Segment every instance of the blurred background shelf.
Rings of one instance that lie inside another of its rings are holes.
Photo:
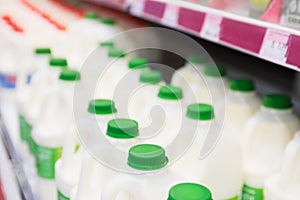
[[[279,25],[238,15],[188,2],[176,0],[148,0],[116,1],[94,0],[87,0],[90,2],[119,9],[132,15],[141,18],[178,30],[188,33],[195,36],[251,55],[280,65],[300,72],[300,59],[298,59],[300,55],[300,31],[289,28]]]

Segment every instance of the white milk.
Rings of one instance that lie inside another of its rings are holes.
[[[183,99],[182,89],[181,88],[169,85],[161,86],[154,101],[149,104],[146,111],[145,116],[150,117],[151,115],[151,126],[144,128],[141,135],[144,139],[148,139],[144,142],[157,144],[164,147],[171,143],[178,133],[182,125],[183,113],[183,107],[184,107],[182,99]]]
[[[60,158],[55,165],[55,180],[57,188],[57,195],[58,195],[57,199],[69,199],[71,194],[71,190],[78,184],[80,172],[81,165],[82,153],[81,147],[79,147],[79,142],[77,134],[76,126],[74,125],[72,126],[71,126],[67,136],[64,143],[61,160]]]
[[[292,200],[299,199],[300,195],[300,182],[299,178],[300,172],[300,133],[298,132],[295,136],[293,140],[289,143],[285,151],[282,167],[280,171],[266,180],[265,184],[264,197],[265,200]]]
[[[103,191],[101,197],[102,200],[114,200],[118,199],[135,200],[161,199],[165,199],[167,197],[168,191],[174,184],[181,182],[184,180],[180,175],[173,172],[169,169],[164,169],[168,162],[168,159],[163,148],[159,146],[151,144],[141,144],[132,147],[129,151],[128,156],[127,162],[128,166],[136,170],[139,174],[122,174],[110,180]],[[153,171],[150,173],[144,173],[148,171]]]
[[[114,94],[114,90],[120,78],[123,74],[127,72],[127,68],[128,62],[127,58],[125,58],[125,54],[124,51],[116,48],[109,48],[108,51],[107,60],[103,61],[104,62],[99,63],[99,67],[104,68],[100,71],[102,72],[99,76],[99,77],[95,93],[95,98],[106,99],[113,99]]]
[[[253,116],[258,109],[260,105],[260,100],[257,96],[255,92],[255,86],[253,81],[249,79],[234,79],[229,81],[229,89],[226,98],[222,99],[218,104],[216,111],[217,119],[222,122],[222,114],[218,112],[222,109],[218,109],[221,104],[225,104],[225,114],[224,131],[226,134],[230,134],[232,138],[236,140],[237,142],[241,142],[243,131],[242,131],[245,127],[246,123],[249,119],[249,118]]]
[[[90,155],[86,152],[84,155],[82,165],[80,179],[78,186],[73,189],[71,196],[71,200],[82,200],[87,198],[91,200],[95,199],[100,199],[101,193],[103,189],[106,185],[109,180],[118,175],[119,172],[115,171],[114,169],[108,167],[109,163],[105,163],[105,165],[96,160]],[[134,138],[138,136],[139,132],[138,128],[138,124],[134,120],[126,119],[113,119],[108,122],[106,132],[107,137],[108,141],[116,147],[122,150],[128,150],[130,146],[136,142]],[[116,159],[117,155],[114,155],[115,152],[107,151],[107,149],[99,147],[99,150],[106,151],[101,153],[109,155],[110,154],[112,155],[107,157],[109,159]]]
[[[171,84],[178,86],[182,88],[185,100],[184,101],[188,104],[199,102],[211,104],[216,101],[223,97],[224,97],[225,93],[224,86],[228,85],[225,76],[225,69],[222,67],[217,67],[211,66],[203,68],[205,69],[195,67],[188,65],[183,72],[175,72],[172,78]]]
[[[67,110],[69,106],[64,96],[61,92],[59,88],[55,87],[51,87],[43,96],[40,102],[44,107],[44,108],[35,124],[33,124],[32,136],[35,146],[36,165],[39,178],[38,180],[38,198],[48,200],[46,199],[52,200],[56,198],[56,190],[54,178],[55,178],[55,162],[61,157],[61,153],[68,126],[71,120],[69,117],[70,110]]]
[[[188,87],[184,90],[185,99],[184,101],[188,104],[199,102],[211,104],[221,99],[225,96],[225,88],[227,85],[227,80],[225,76],[225,69],[222,67],[218,67],[210,66],[205,68],[204,72],[200,74],[196,72],[194,76],[200,77],[190,84],[188,84]]]
[[[171,80],[171,84],[175,86],[180,86],[184,91],[188,89],[190,84],[191,85],[198,83],[196,82],[201,82],[201,78],[200,73],[204,71],[206,66],[207,63],[208,65],[208,61],[202,56],[198,55],[194,55],[189,57],[186,64],[182,67],[176,71],[174,73]]]
[[[216,120],[214,120],[214,112],[212,106],[205,104],[192,104],[188,106],[184,123],[185,128],[181,131],[184,131],[186,135],[186,140],[190,139],[192,133],[196,134],[193,142],[189,148],[177,162],[173,164],[172,168],[179,174],[183,174],[188,179],[202,184],[209,188],[213,195],[213,198],[218,200],[225,199],[237,199],[240,194],[243,182],[242,159],[241,150],[239,144],[232,140],[231,135],[222,134],[222,129]],[[181,141],[183,145],[187,145],[185,141]],[[205,152],[204,156],[199,153]]]
[[[130,98],[130,96],[134,91],[140,84],[139,80],[140,74],[144,71],[148,71],[148,63],[147,59],[143,58],[134,58],[130,59],[126,67],[127,68],[121,69],[122,66],[114,65],[111,66],[112,68],[115,72],[111,72],[113,76],[114,83],[113,98],[115,100],[116,104],[119,109],[119,114],[122,116],[127,116],[128,114],[128,108],[127,104]]]
[[[99,20],[97,16],[92,13],[87,13],[85,18],[76,21],[68,26],[67,30],[68,38],[68,42],[69,54],[68,59],[71,65],[80,65],[92,50],[96,48],[99,42],[103,42],[109,39],[121,31],[116,25],[115,20],[107,19]]]
[[[130,117],[131,118],[137,121],[138,121],[140,129],[151,125],[151,121],[150,116],[145,114],[146,112],[147,114],[147,107],[149,110],[149,105],[151,105],[154,101],[155,103],[156,95],[158,94],[160,86],[164,85],[165,84],[162,80],[161,73],[160,71],[150,70],[152,71],[145,71],[140,74],[140,79],[139,77],[140,84],[136,87],[134,91],[132,91],[129,99],[128,100],[128,107],[126,108],[128,113]]]
[[[212,200],[212,195],[209,189],[203,186],[196,183],[184,182],[186,183],[180,183],[175,185],[170,188],[167,200],[184,200],[191,199],[208,200]]]
[[[279,170],[282,164],[283,155],[287,144],[292,139],[293,135],[299,128],[299,122],[295,115],[292,112],[292,104],[290,99],[288,96],[279,94],[269,94],[264,97],[263,100],[262,106],[258,112],[246,123],[245,137],[243,143],[243,148],[245,171],[245,184],[243,190],[243,199],[253,199],[258,200],[263,199],[263,189],[265,180]]]

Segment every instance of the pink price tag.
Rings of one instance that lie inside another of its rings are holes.
[[[143,16],[144,12],[144,9],[146,0],[132,0],[131,4],[131,8],[130,10],[131,14],[135,15],[136,16]]]
[[[161,20],[162,24],[163,24],[167,25],[171,27],[176,27],[178,23],[177,24],[178,20],[178,17],[179,7],[175,5],[169,4],[168,4],[164,13],[164,15],[162,21]]]
[[[211,14],[206,14],[204,22],[204,24],[200,33],[200,36],[206,39],[214,41],[219,41],[220,30],[220,26],[222,21],[222,17],[220,16],[215,15]]]
[[[261,48],[259,54],[264,57],[274,60],[278,61],[283,62],[285,63],[286,59],[286,54],[288,47],[288,42],[290,34],[288,33],[276,30],[268,29],[266,32]]]

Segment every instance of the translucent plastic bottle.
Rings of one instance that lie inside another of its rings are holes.
[[[145,115],[145,113],[149,112],[149,107],[147,107],[153,103],[153,99],[155,99],[160,87],[165,84],[162,80],[161,72],[159,71],[151,70],[153,71],[145,71],[140,74],[140,79],[139,77],[140,84],[135,90],[131,92],[130,98],[128,100],[128,107],[126,107],[128,113],[130,117],[131,118],[139,122],[139,126],[143,128],[151,125],[151,121],[150,116]]]
[[[199,55],[192,55],[194,56],[190,56],[187,60],[187,63],[182,67],[176,71],[174,73],[172,77],[171,84],[175,86],[179,86],[180,87],[185,91],[189,88],[189,85],[192,85],[202,81],[200,73],[204,71],[208,62],[203,56]]]
[[[295,136],[293,140],[289,143],[285,151],[282,167],[280,171],[266,180],[265,184],[264,199],[267,200],[292,200],[300,198],[300,183],[299,179],[300,169],[299,162],[300,154],[300,133],[298,132]]]
[[[82,156],[82,151],[83,151],[79,145],[79,140],[77,134],[75,125],[72,125],[69,130],[63,145],[62,156],[59,160],[58,159],[55,165],[55,180],[57,188],[57,199],[69,199],[71,194],[71,190],[78,184],[80,172]]]
[[[180,183],[175,185],[170,188],[167,200],[192,200],[196,199],[201,200],[212,200],[212,195],[210,191],[210,190],[203,186],[196,183],[191,183],[187,182],[185,183]]]
[[[214,199],[237,199],[240,194],[243,182],[243,177],[242,154],[239,144],[232,139],[230,135],[222,133],[221,125],[214,119],[214,112],[212,106],[205,104],[192,104],[187,107],[186,118],[182,126],[187,127],[182,130],[186,133],[186,138],[189,138],[194,131],[196,135],[195,139],[191,145],[178,161],[171,166],[178,174],[182,174],[188,179],[202,184],[209,188],[212,191]],[[204,147],[209,149],[204,149],[207,153],[206,157],[200,157]],[[180,141],[185,145],[186,145],[184,141]],[[207,146],[209,142],[211,146]]]
[[[55,87],[51,87],[43,96],[41,102],[45,109],[41,113],[37,121],[33,126],[32,133],[32,138],[34,142],[35,148],[36,166],[38,174],[38,191],[38,198],[48,200],[52,200],[56,198],[55,173],[55,162],[61,157],[61,153],[62,149],[68,126],[69,126],[70,120],[68,111],[65,110],[69,106],[64,96],[61,92],[59,88]]]
[[[83,158],[80,179],[78,186],[73,189],[71,197],[72,200],[80,200],[87,199],[94,200],[100,199],[101,195],[103,189],[112,178],[116,177],[120,173],[113,168],[116,166],[110,166],[110,162],[106,162],[107,160],[102,160],[101,163],[93,158],[93,157],[86,152]],[[126,119],[114,119],[108,122],[106,131],[107,139],[116,147],[123,150],[129,149],[130,145],[135,142],[135,138],[139,135],[138,124],[134,120]],[[99,147],[103,154],[110,155],[110,154],[114,156],[107,156],[107,159],[118,159],[118,155],[114,155],[115,152],[113,152],[107,149]],[[115,162],[119,162],[119,160],[115,160]]]
[[[180,175],[173,172],[169,168],[164,169],[168,162],[168,158],[163,148],[159,146],[151,144],[142,144],[131,147],[128,153],[127,165],[132,168],[136,170],[141,171],[141,174],[122,174],[117,176],[108,183],[102,193],[101,198],[103,200],[113,200],[117,199],[136,200],[142,199],[146,200],[155,199],[163,199],[167,197],[168,191],[174,184],[182,182],[184,179]],[[154,171],[150,173],[144,173],[148,171]]]
[[[227,93],[226,98],[220,100],[219,104],[225,104],[225,114],[224,131],[228,134],[232,135],[232,138],[240,143],[243,136],[243,131],[242,131],[245,127],[246,123],[249,119],[249,118],[253,116],[258,109],[261,103],[255,92],[255,86],[253,81],[249,79],[241,79],[237,78],[239,79],[234,79],[230,80],[229,85],[229,89]],[[218,113],[220,110],[217,105],[216,113],[219,118],[216,120],[224,120],[220,118],[221,114],[222,113]]]
[[[150,126],[143,130],[142,137],[148,140],[144,141],[152,143],[157,144],[164,147],[171,143],[178,133],[182,125],[183,113],[184,104],[183,103],[183,96],[181,88],[169,85],[161,86],[159,90],[155,99],[151,100],[149,98],[149,103],[152,102],[154,103],[149,104],[146,112],[145,116],[150,117],[151,115],[151,126]]]
[[[280,169],[286,146],[292,138],[294,133],[299,129],[299,122],[295,115],[291,112],[293,106],[291,100],[288,96],[280,94],[268,94],[263,99],[262,105],[259,111],[248,121],[246,125],[245,138],[243,142],[243,148],[245,172],[245,183],[243,189],[243,194],[242,199],[246,200],[249,199],[259,200],[263,199],[263,195],[264,183],[266,179],[275,173]]]

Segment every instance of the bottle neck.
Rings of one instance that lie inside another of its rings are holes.
[[[273,114],[280,115],[291,114],[292,112],[292,108],[286,109],[277,109],[265,107],[263,104],[260,109],[263,112],[268,114],[275,115]]]

